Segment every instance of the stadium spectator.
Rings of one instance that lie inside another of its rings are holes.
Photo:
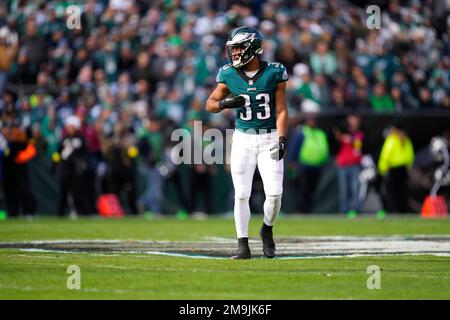
[[[165,174],[163,170],[168,168],[163,167],[164,153],[164,137],[161,131],[161,124],[160,120],[156,118],[153,118],[148,121],[148,127],[143,129],[140,134],[141,136],[138,141],[138,147],[140,156],[144,162],[142,168],[146,183],[144,192],[138,200],[138,210],[142,213],[149,212],[156,216],[163,213],[162,209],[165,181]]]
[[[149,92],[155,92],[157,79],[154,73],[153,75],[152,69],[150,65],[150,57],[148,52],[144,51],[138,53],[136,66],[133,69],[131,75],[134,82],[142,80],[146,80],[149,87]]]
[[[207,165],[203,157],[205,149],[210,142],[205,138],[204,133],[209,127],[208,123],[203,122],[201,136],[197,136],[197,132],[194,127],[196,122],[199,123],[202,119],[201,113],[195,110],[195,104],[188,123],[188,129],[192,136],[191,162],[188,167],[189,169],[189,203],[188,212],[195,215],[212,214],[212,200],[213,194],[212,183],[212,176],[216,169],[214,165]],[[198,205],[197,205],[200,195],[203,199],[203,211],[198,210]],[[202,157],[200,162],[197,160],[200,153]]]
[[[394,103],[391,97],[385,93],[385,86],[381,83],[377,83],[374,87],[374,91],[372,95],[371,95],[369,99],[371,106],[374,111],[381,112],[389,112],[394,111]]]
[[[48,157],[52,157],[58,150],[59,138],[61,135],[62,128],[58,126],[56,113],[55,108],[49,108],[47,113],[41,121],[40,126],[41,133],[46,142],[47,147],[46,152]]]
[[[310,72],[307,66],[305,66],[304,69],[299,69],[298,72],[301,76],[300,80],[301,82],[299,86],[296,91],[295,95],[301,103],[301,109],[304,110],[305,101],[310,101],[319,104],[321,96],[320,95],[320,91],[318,85],[312,81]]]
[[[48,59],[47,53],[48,43],[43,36],[39,35],[38,30],[38,26],[35,18],[31,16],[26,22],[26,29],[25,34],[22,40],[22,44],[19,55],[19,75],[21,79],[21,83],[32,84],[36,82],[38,74],[41,68],[44,68],[44,64]]]
[[[58,206],[58,215],[63,217],[69,207],[71,217],[78,215],[86,215],[92,213],[92,205],[88,202],[90,201],[88,188],[89,176],[88,154],[86,142],[80,131],[81,123],[78,117],[71,116],[66,119],[63,137],[58,149],[58,153],[53,156],[53,160],[60,163],[60,169],[59,184],[60,196]]]
[[[412,165],[414,161],[414,151],[412,143],[410,139],[399,122],[393,125],[389,131],[382,147],[378,163],[378,169],[379,173],[383,178],[383,191],[385,202],[385,207],[388,212],[403,213],[409,212],[407,200],[408,188],[407,190],[408,170]]]
[[[89,212],[96,212],[95,205],[97,195],[100,194],[100,190],[96,189],[96,185],[95,181],[98,168],[99,165],[102,160],[102,155],[100,149],[100,142],[97,131],[95,130],[94,126],[87,122],[87,109],[84,105],[80,105],[76,111],[76,115],[80,121],[80,126],[79,130],[82,137],[85,139],[87,152],[87,156],[89,169],[86,176],[87,180],[87,184],[86,189],[88,197],[88,202],[90,207]]]
[[[171,155],[174,149],[178,142],[172,140],[167,138],[164,147],[164,156],[162,164],[164,165],[165,171],[164,169],[165,183],[164,194],[168,194],[165,192],[168,190],[169,186],[173,186],[175,188],[177,196],[177,215],[183,217],[187,215],[190,207],[189,196],[189,191],[185,191],[183,187],[182,170],[180,166],[175,165],[172,161]],[[163,127],[165,128],[166,136],[170,136],[173,131],[177,128],[176,124],[171,121],[163,121]]]
[[[2,95],[8,81],[9,77],[9,73],[12,66],[19,47],[18,44],[18,38],[17,33],[13,32],[7,25],[3,25],[0,21],[0,96]],[[0,5],[0,20],[6,14],[4,5]]]
[[[350,72],[350,69],[354,62],[353,61],[354,59],[352,53],[344,39],[342,37],[338,37],[340,38],[337,38],[334,44],[335,48],[335,52],[337,68],[337,72],[341,74],[346,74]]]
[[[314,78],[314,84],[315,84],[318,95],[318,102],[321,106],[322,110],[328,108],[330,104],[330,87],[329,85],[326,77],[320,74],[316,74]]]
[[[333,87],[331,98],[331,107],[337,109],[344,109],[348,107],[348,105],[346,101],[345,100],[344,94],[340,88],[336,87],[334,89]]]
[[[323,166],[327,163],[329,156],[329,147],[326,133],[321,129],[317,127],[317,122],[314,115],[309,114],[306,119],[304,124],[300,128],[296,130],[289,145],[288,154],[288,165],[291,170],[297,173],[297,177],[293,181],[298,194],[296,194],[297,203],[295,208],[302,213],[310,213],[313,208],[313,200],[316,189],[321,176]]]
[[[105,152],[105,158],[108,168],[107,176],[108,186],[108,192],[115,193],[120,200],[122,205],[130,215],[139,213],[136,206],[136,182],[135,178],[136,174],[136,158],[138,155],[133,129],[124,125],[125,121],[118,121],[115,125],[111,136],[107,137],[104,144]]]
[[[275,60],[283,64],[289,72],[292,72],[294,66],[300,59],[298,58],[300,58],[294,47],[293,43],[289,42],[284,42],[286,43],[281,43],[278,49],[275,54]]]
[[[356,93],[355,95],[352,99],[349,105],[350,105],[353,110],[363,110],[368,108],[369,104],[367,89],[363,87],[359,87],[356,89]]]
[[[29,148],[34,148],[34,146],[29,140],[31,137],[31,132],[27,130],[20,124],[18,116],[18,110],[11,103],[6,105],[2,118],[2,123],[1,132],[7,143],[2,163],[3,175],[3,189],[7,212],[9,216],[16,217],[22,211],[25,216],[32,217],[35,213],[37,209],[37,204],[31,189],[31,184],[28,169],[28,163],[32,157],[27,155]],[[23,160],[19,160],[22,156],[26,156]]]
[[[364,138],[364,135],[360,128],[360,124],[361,120],[359,116],[352,114],[347,116],[345,125],[341,128],[337,128],[335,132],[335,136],[340,145],[336,158],[337,171],[339,184],[340,213],[355,213],[361,211],[361,204],[358,199],[359,185],[359,175],[361,171],[361,162],[363,154],[362,150]]]
[[[398,112],[400,111],[409,109],[404,97],[400,88],[396,86],[393,86],[391,90],[391,95],[394,105],[394,110]]]
[[[311,59],[310,61],[311,67],[315,73],[320,74],[324,74],[328,76],[333,76],[337,68],[337,62],[334,53],[329,51],[328,44],[324,41],[319,41],[316,46],[316,50],[311,54]]]
[[[422,87],[419,91],[419,99],[420,107],[424,109],[433,109],[435,106],[435,104],[432,98],[430,90],[426,87]]]

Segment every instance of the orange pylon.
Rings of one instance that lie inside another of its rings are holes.
[[[442,196],[438,195],[434,196],[431,195],[427,196],[423,204],[421,211],[421,216],[424,218],[447,217],[448,215],[448,209],[447,207],[445,198]]]

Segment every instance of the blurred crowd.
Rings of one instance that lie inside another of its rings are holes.
[[[224,64],[225,43],[231,28],[244,25],[258,28],[265,35],[263,60],[282,62],[286,66],[291,79],[288,84],[288,106],[291,117],[304,112],[319,112],[336,110],[386,112],[396,113],[408,110],[450,110],[450,28],[448,1],[386,1],[381,3],[381,29],[370,30],[365,23],[368,16],[364,7],[350,1],[271,0],[259,1],[164,0],[156,1],[130,0],[42,1],[13,0],[0,3],[0,112],[2,116],[2,133],[6,136],[7,123],[14,123],[21,127],[39,152],[58,164],[61,198],[58,211],[62,216],[70,203],[80,212],[92,212],[99,194],[111,192],[124,195],[128,212],[151,211],[160,213],[166,179],[173,179],[178,190],[182,190],[180,175],[168,159],[172,146],[170,135],[174,128],[191,128],[194,120],[202,120],[205,127],[233,128],[234,113],[207,114],[204,110],[205,101],[214,86],[218,68]],[[216,168],[203,165],[190,167],[190,193],[179,192],[182,209],[189,212],[196,210],[196,193],[204,193],[205,208],[209,208],[211,196],[210,178]],[[133,173],[139,160],[145,165],[142,174],[148,182],[144,195],[137,195]],[[70,29],[66,23],[74,11],[66,11],[70,5],[78,5],[81,13],[80,28]],[[19,153],[28,142],[17,139]],[[350,209],[342,205],[343,212]]]

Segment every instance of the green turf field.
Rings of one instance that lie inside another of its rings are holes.
[[[411,255],[375,255],[369,256],[275,259],[271,260],[259,257],[260,253],[255,251],[255,259],[244,261],[158,255],[141,252],[134,253],[92,252],[25,251],[18,248],[0,248],[0,299],[450,299],[450,256],[425,254]],[[205,220],[179,220],[172,218],[149,220],[142,218],[128,218],[120,220],[89,218],[74,220],[64,219],[38,218],[32,221],[21,219],[0,221],[0,244],[40,240],[153,240],[173,242],[199,241],[206,242],[213,238],[232,239],[234,235],[234,221],[230,218],[212,218]],[[450,237],[450,220],[423,220],[418,217],[387,217],[381,220],[373,217],[359,217],[351,220],[337,216],[317,216],[299,217],[281,216],[274,230],[276,237],[335,236],[381,236],[395,235],[409,237],[415,235],[439,235],[445,237]],[[371,264],[381,267],[381,290],[368,290],[366,283],[368,278],[367,269]],[[69,265],[78,265],[81,271],[81,290],[70,290],[65,286],[69,276],[66,272]],[[257,240],[261,217],[253,216],[251,222],[250,237]],[[234,250],[234,241],[228,244]]]

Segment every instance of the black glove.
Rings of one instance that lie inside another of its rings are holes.
[[[270,154],[272,158],[273,159],[278,161],[282,159],[284,156],[286,149],[286,145],[287,141],[286,137],[282,136],[278,138],[280,139],[279,140],[278,144],[277,144],[270,149]]]
[[[244,97],[242,96],[230,96],[224,99],[219,102],[219,106],[221,109],[230,108],[237,108],[242,107],[245,105],[246,101]]]

